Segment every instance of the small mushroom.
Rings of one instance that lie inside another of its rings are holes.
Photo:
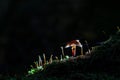
[[[61,62],[63,60],[62,55],[59,56],[61,57],[60,60]]]
[[[44,66],[46,63],[46,59],[45,54],[43,54],[44,62]]]
[[[38,58],[39,56],[39,62],[38,66],[42,66],[42,60],[39,54]]]
[[[76,54],[76,46],[82,47],[81,48],[81,55],[83,55],[83,51],[82,44],[78,41],[80,40],[73,40],[69,42],[68,42],[66,46],[64,47],[66,48],[71,47],[72,51],[72,56],[75,56]]]
[[[52,63],[53,59],[53,55],[51,54],[49,61],[50,65]]]
[[[59,60],[57,56],[55,56],[56,61],[59,62]]]
[[[61,47],[62,52],[63,58],[64,56],[64,50],[62,46]]]
[[[38,66],[38,61],[37,61],[35,62],[34,62],[36,69]]]
[[[49,64],[49,61],[46,61],[46,64]]]

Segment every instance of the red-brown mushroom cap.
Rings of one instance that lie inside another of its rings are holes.
[[[69,42],[68,42],[66,46],[64,47],[66,48],[76,46],[82,47],[82,44],[78,41],[80,40],[73,40]]]

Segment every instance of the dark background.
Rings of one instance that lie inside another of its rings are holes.
[[[56,55],[60,53],[60,46],[65,45],[66,42],[75,39],[79,39],[84,41],[85,39],[89,41],[89,43],[94,44],[97,42],[103,41],[107,39],[109,34],[114,33],[115,29],[116,31],[116,26],[119,26],[120,16],[119,3],[114,0],[107,1],[103,0],[52,0],[0,0],[0,64],[5,64],[14,66],[15,65],[25,65],[29,64],[35,60],[40,53],[41,56],[44,52],[47,55],[53,54],[57,54]],[[103,29],[106,33],[102,33]]]

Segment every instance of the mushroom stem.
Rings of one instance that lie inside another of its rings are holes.
[[[59,60],[57,56],[55,56],[56,61],[59,62]]]
[[[34,62],[36,69],[38,66],[38,62],[36,62],[38,61]]]
[[[46,63],[46,59],[45,54],[43,54],[44,62],[45,65]]]
[[[91,52],[91,50],[89,48],[88,51],[89,55]]]
[[[53,63],[52,62],[53,58],[52,60],[53,55],[51,54],[49,61],[49,63]]]
[[[76,46],[72,46],[72,56],[75,56],[76,54]]]
[[[83,47],[81,47],[81,55],[83,55]]]
[[[38,66],[41,66],[42,64],[42,60],[39,54],[38,58],[39,56],[39,61]]]
[[[46,61],[46,64],[49,64],[49,61]]]
[[[54,57],[56,58],[54,59],[59,60],[57,56]]]
[[[64,60],[62,58],[62,55],[60,55],[61,58],[60,61]]]
[[[61,48],[63,57],[64,57],[64,50],[62,46]]]

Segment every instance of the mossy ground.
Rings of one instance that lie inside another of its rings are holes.
[[[94,52],[93,50],[92,53],[91,58],[87,59],[78,59],[73,61],[69,61],[61,63],[54,63],[47,65],[43,71],[39,71],[32,75],[28,76],[13,76],[15,77],[7,76],[0,76],[0,79],[3,80],[120,80],[120,62],[120,32],[119,30],[116,34],[112,35],[111,35],[110,39],[102,43],[101,45],[94,48]]]

